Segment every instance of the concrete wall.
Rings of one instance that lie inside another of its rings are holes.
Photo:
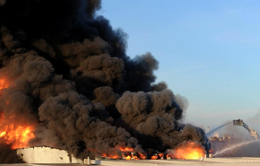
[[[31,147],[27,148],[17,149],[17,155],[21,157],[25,162],[30,163],[82,163],[82,160],[78,159],[77,159],[72,155],[70,156],[67,151],[44,146],[41,146],[37,147]]]

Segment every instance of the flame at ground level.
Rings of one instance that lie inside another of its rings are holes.
[[[36,136],[32,133],[34,127],[31,125],[20,124],[22,123],[14,119],[19,119],[14,116],[9,117],[5,117],[3,113],[0,113],[0,134],[1,142],[8,144],[12,144],[12,149],[16,149],[26,147],[28,146],[29,139],[30,140]]]
[[[203,146],[198,142],[193,142],[189,141],[187,142],[185,141],[179,146],[173,150],[167,150],[166,153],[157,153],[159,152],[154,153],[151,151],[150,153],[150,151],[144,154],[142,153],[134,152],[134,149],[132,148],[125,148],[117,147],[118,151],[117,151],[119,155],[106,154],[102,154],[103,157],[107,157],[111,159],[123,159],[128,160],[133,159],[137,160],[142,159],[150,159],[154,160],[161,159],[170,159],[168,158],[177,159],[200,159],[205,157],[206,152]]]
[[[129,147],[116,147],[117,151],[117,154],[107,154],[105,153],[101,155],[104,157],[105,157],[113,159],[122,159],[129,160],[133,159],[135,160],[146,159],[146,155],[142,153],[138,152],[134,152],[134,149]],[[119,155],[120,154],[122,155]]]
[[[172,157],[170,158],[181,159],[200,159],[202,157],[204,158],[206,153],[204,147],[200,144],[196,142],[192,142],[188,141],[190,142],[185,142],[173,150],[168,150],[167,153]]]
[[[12,145],[12,149],[16,149],[21,148],[29,146],[28,145],[29,140],[30,140],[35,137],[33,133],[32,133],[34,126],[29,124],[18,115],[11,115],[5,116],[4,111],[0,113],[0,138],[1,143],[10,144]],[[9,88],[11,85],[10,81],[6,78],[0,78],[0,96],[2,96],[2,90],[6,88]],[[6,100],[6,105],[8,105],[10,101]]]

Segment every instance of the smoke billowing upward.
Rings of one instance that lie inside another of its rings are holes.
[[[126,34],[121,30],[114,30],[107,19],[101,16],[96,16],[95,12],[101,8],[101,0],[95,0],[0,0],[0,79],[4,79],[9,82],[9,86],[1,90],[0,110],[6,117],[23,124],[34,126],[34,139],[30,141],[30,145],[46,145],[64,149],[78,157],[82,158],[92,154],[118,153],[116,147],[133,147],[137,151],[143,151],[143,149],[151,148],[162,151],[173,149],[182,142],[190,140],[205,143],[206,141],[204,132],[199,128],[189,125],[184,125],[179,122],[183,117],[183,111],[187,109],[188,101],[180,95],[174,95],[163,82],[155,84],[156,77],[153,70],[158,69],[158,61],[149,53],[139,55],[132,59],[126,55]]]

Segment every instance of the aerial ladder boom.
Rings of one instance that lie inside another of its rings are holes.
[[[238,126],[243,126],[250,134],[250,135],[256,139],[259,139],[259,135],[257,134],[255,130],[252,129],[247,125],[242,121],[244,120],[239,119],[237,120],[233,120],[233,125]]]

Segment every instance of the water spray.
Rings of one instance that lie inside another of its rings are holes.
[[[218,156],[224,153],[235,149],[249,144],[257,142],[260,142],[260,140],[252,140],[250,141],[242,142],[231,146],[216,152],[214,155],[214,156]]]
[[[229,122],[227,123],[226,123],[214,129],[206,134],[207,138],[208,137],[212,134],[217,130],[233,122]]]

